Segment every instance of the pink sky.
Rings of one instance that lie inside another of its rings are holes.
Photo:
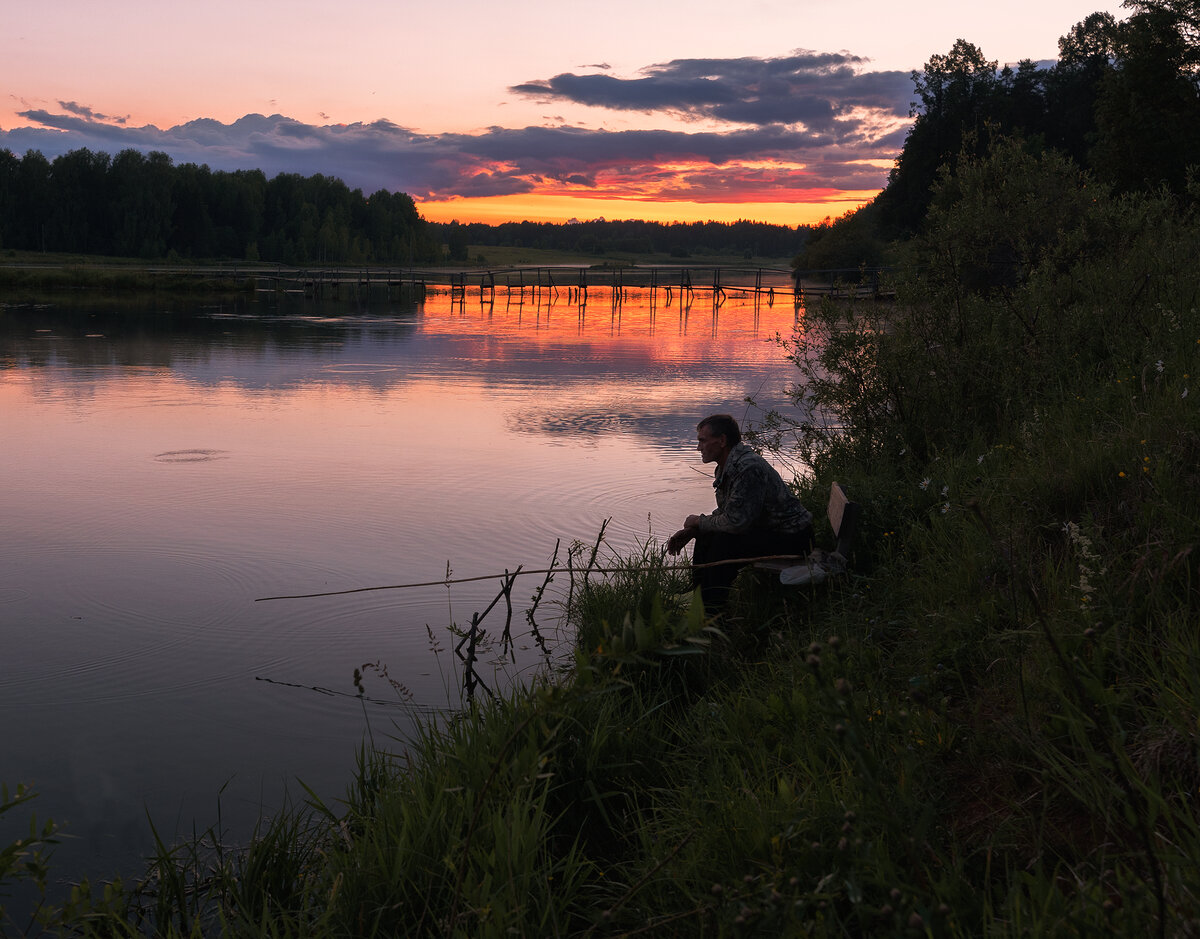
[[[600,6],[517,0],[501,5],[470,0],[418,5],[373,0],[346,0],[334,5],[303,0],[216,0],[190,5],[131,0],[13,5],[0,36],[5,98],[0,103],[0,146],[21,153],[32,147],[51,157],[72,148],[164,150],[179,162],[338,176],[368,194],[383,187],[411,193],[427,218],[489,221],[568,218],[755,219],[795,225],[838,214],[874,196],[903,141],[912,89],[909,73],[962,37],[1001,63],[1054,58],[1059,35],[1097,9],[1123,15],[1119,3],[1082,0],[1011,0],[1004,4],[921,2],[900,6],[869,0],[749,0],[736,6],[705,0],[613,0]]]

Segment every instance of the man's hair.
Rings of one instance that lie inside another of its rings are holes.
[[[741,431],[735,418],[728,414],[714,414],[702,419],[697,426],[698,431],[706,428],[715,436],[725,436],[729,447],[732,448],[741,442]]]

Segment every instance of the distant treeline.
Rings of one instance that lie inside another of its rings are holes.
[[[493,225],[452,222],[432,225],[440,240],[448,246],[450,260],[468,261],[468,247],[503,246],[560,250],[596,255],[611,253],[659,253],[681,258],[699,255],[722,255],[743,259],[754,257],[791,258],[801,249],[809,233],[808,226],[791,227],[751,221],[674,223],[635,220],[623,221],[592,220],[565,224],[525,222],[512,222]]]
[[[229,259],[304,264],[366,263],[409,264],[471,260],[469,247],[505,246],[561,250],[596,255],[611,253],[659,253],[681,258],[697,255],[724,255],[734,258],[794,256],[804,243],[810,229],[747,221],[680,223],[599,220],[561,224],[516,222],[493,225],[426,222],[408,195],[382,190],[368,196],[333,177],[282,173],[270,179],[260,170],[218,171],[192,163],[176,165],[166,153],[123,150],[115,156],[80,148],[50,160],[35,150],[22,156],[0,149],[0,248],[7,249],[160,259]]]
[[[162,259],[231,259],[295,264],[371,262],[401,264],[428,262],[442,257],[442,246],[408,195],[381,190],[367,197],[335,178],[319,175],[280,174],[269,180],[261,170],[217,171],[191,163],[176,165],[166,153],[123,150],[115,156],[80,148],[49,161],[37,150],[20,157],[0,149],[0,248]]]

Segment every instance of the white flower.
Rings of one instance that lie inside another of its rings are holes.
[[[1188,389],[1185,387],[1182,392],[1181,397],[1182,398],[1186,398],[1188,395]]]
[[[977,457],[977,464],[981,464],[983,461],[986,454],[982,454]]]
[[[942,487],[941,496],[944,498],[948,495],[948,485]]]
[[[931,482],[931,477],[925,477],[920,484],[920,489],[923,491],[927,489]]]
[[[1156,371],[1161,374],[1164,370],[1164,363],[1162,359],[1159,359],[1155,365]]]
[[[951,503],[947,502],[942,505],[941,510],[941,514],[947,514],[950,508],[950,504]]]

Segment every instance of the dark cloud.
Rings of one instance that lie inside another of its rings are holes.
[[[58,101],[59,106],[64,110],[77,115],[87,120],[115,123],[121,125],[128,123],[128,115],[119,117],[102,114],[86,106],[80,105],[73,101]]]
[[[544,191],[613,198],[707,201],[820,198],[843,189],[869,190],[884,185],[887,166],[902,146],[910,88],[900,73],[863,71],[863,61],[849,54],[798,53],[775,59],[686,59],[651,67],[632,81],[605,75],[566,75],[515,87],[518,93],[624,110],[650,110],[708,120],[708,128],[692,132],[676,129],[606,130],[564,125],[516,128],[492,127],[475,134],[420,134],[387,120],[348,124],[307,124],[279,114],[249,114],[229,124],[205,117],[163,130],[151,125],[134,127],[77,102],[60,102],[61,112],[29,109],[20,114],[29,125],[0,132],[0,146],[19,153],[33,148],[52,158],[73,149],[163,151],[179,163],[201,163],[220,170],[259,168],[270,176],[282,172],[332,175],[369,194],[379,189],[402,190],[423,201]],[[712,130],[712,121],[725,122],[729,130]]]
[[[821,53],[799,50],[789,56],[773,58],[681,59],[648,67],[636,78],[566,73],[513,86],[510,91],[540,100],[562,101],[615,110],[662,111],[732,123],[760,125],[774,123],[803,126],[818,132],[836,131],[838,123],[856,124],[864,111],[905,118],[911,91],[911,73],[895,71],[863,71],[867,60],[845,53]]]

